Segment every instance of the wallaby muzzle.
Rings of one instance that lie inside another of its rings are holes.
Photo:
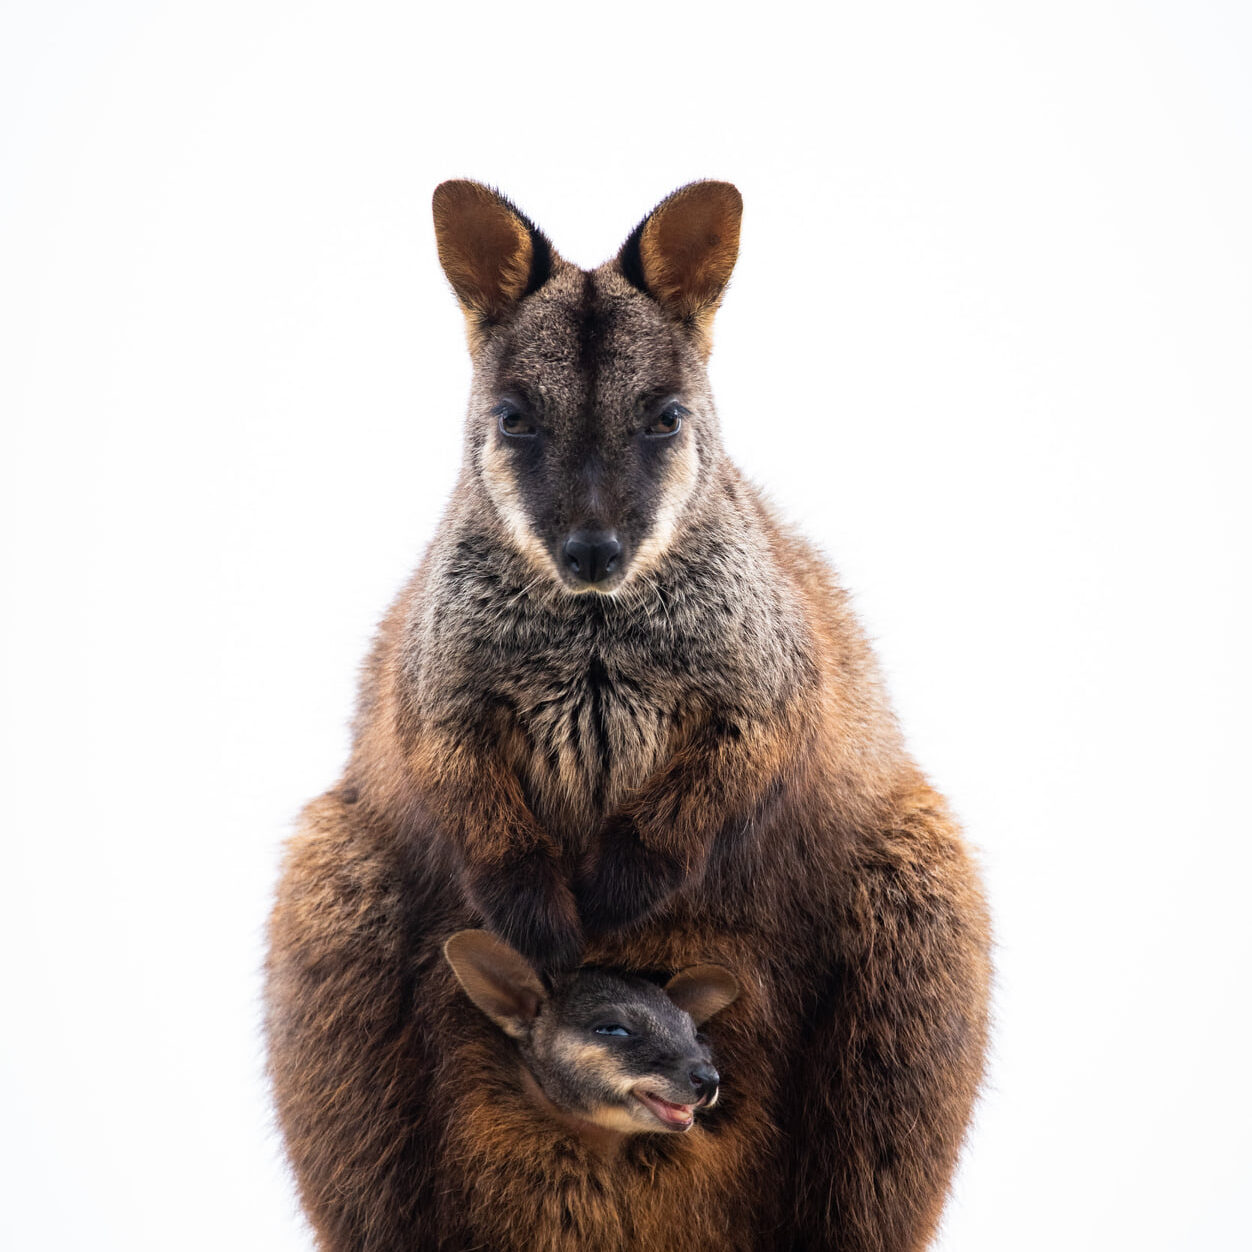
[[[562,558],[567,577],[571,575],[578,582],[593,586],[601,583],[621,570],[623,550],[614,530],[584,530],[574,531],[562,546]]]

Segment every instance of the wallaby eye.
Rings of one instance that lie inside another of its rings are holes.
[[[609,1036],[618,1037],[629,1037],[634,1033],[620,1024],[616,1023],[611,1023],[600,1025],[593,1028],[593,1033]]]
[[[508,402],[497,407],[499,427],[502,434],[514,438],[522,438],[533,437],[538,433],[536,426],[516,407]]]
[[[645,427],[645,434],[650,437],[659,438],[669,437],[677,433],[681,427],[683,415],[687,412],[679,403],[672,401],[665,406],[649,426]]]

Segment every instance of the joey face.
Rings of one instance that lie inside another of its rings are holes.
[[[569,593],[613,593],[647,571],[684,537],[684,520],[720,454],[720,441],[705,369],[711,321],[737,253],[740,201],[730,184],[709,182],[682,187],[641,222],[615,259],[588,273],[562,260],[542,234],[510,203],[478,183],[452,182],[437,188],[434,209],[441,261],[465,312],[475,370],[466,445],[468,469],[491,504],[501,535],[542,574]]]
[[[678,1007],[661,988],[644,980],[587,970],[575,976],[567,988],[553,997],[538,1017],[532,1036],[523,1048],[523,1057],[546,1094],[558,1107],[577,1114],[599,1126],[625,1133],[682,1133],[693,1127],[697,1110],[717,1103],[720,1079],[706,1040],[700,1036],[690,1015]]]
[[[707,1041],[697,1031],[700,1024],[735,1000],[739,988],[731,973],[719,966],[696,966],[678,973],[664,988],[639,977],[586,967],[567,976],[554,988],[546,988],[521,955],[486,931],[468,930],[450,936],[444,953],[460,984],[475,1005],[516,1042],[519,1057],[550,1108],[563,1117],[623,1134],[686,1132],[694,1126],[697,1111],[717,1104],[720,1079]]]

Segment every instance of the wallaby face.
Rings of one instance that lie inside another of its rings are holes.
[[[434,211],[440,258],[467,317],[474,370],[467,431],[466,469],[492,503],[503,536],[541,572],[567,591],[613,593],[654,564],[680,533],[684,513],[723,453],[705,370],[709,325],[737,255],[740,198],[728,183],[694,183],[671,196],[636,229],[617,258],[588,273],[561,260],[545,237],[507,201],[476,183],[455,181],[436,189]]]
[[[445,956],[472,1001],[517,1042],[520,1057],[548,1100],[562,1112],[619,1133],[684,1132],[693,1128],[696,1111],[716,1104],[720,1080],[708,1047],[696,1027],[737,998],[738,987],[731,973],[718,966],[700,966],[680,972],[664,989],[643,979],[588,968],[571,974],[549,993],[524,957],[486,931],[472,930],[455,933],[445,944]]]

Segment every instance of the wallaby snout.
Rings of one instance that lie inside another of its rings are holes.
[[[562,548],[562,554],[566,571],[578,582],[594,585],[602,582],[621,568],[622,546],[614,531],[590,530],[577,530],[567,539]]]

